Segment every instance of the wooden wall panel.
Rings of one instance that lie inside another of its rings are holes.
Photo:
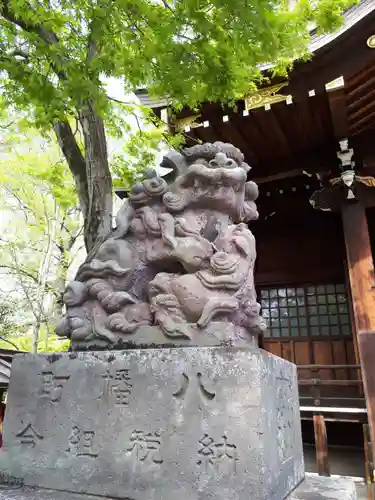
[[[255,277],[257,288],[308,285],[314,285],[346,282],[345,265],[345,246],[340,216],[316,211],[306,205],[306,193],[305,191],[303,208],[287,213],[283,211],[282,200],[287,205],[286,197],[276,200],[277,194],[273,193],[259,204],[260,221],[251,225],[257,241],[257,258]],[[276,355],[299,365],[336,365],[355,364],[355,358],[352,338],[327,337],[267,338],[263,340],[265,349]],[[312,370],[299,370],[299,377],[306,379],[319,377],[327,380],[355,378],[358,373],[354,370],[339,369],[341,370],[322,369],[318,371]],[[273,213],[274,215],[267,220],[262,219],[262,213]]]
[[[345,340],[333,340],[332,343],[333,364],[339,365],[343,365],[347,364],[347,357]],[[335,378],[340,379],[349,379],[350,374],[349,370],[342,369],[338,370],[335,370],[334,374]]]
[[[306,341],[301,341],[295,342],[294,348],[295,356],[295,363],[298,365],[307,365],[311,364],[309,343],[306,339]],[[307,370],[302,372],[301,373],[302,378],[309,378]]]
[[[282,358],[287,360],[293,363],[295,362],[294,359],[293,341],[284,341],[286,342],[282,342]]]
[[[353,339],[347,339],[345,342],[346,346],[347,360],[348,365],[352,365],[356,364],[356,359],[354,346]],[[356,370],[350,370],[349,378],[355,380],[359,378],[360,378],[360,371]]]
[[[309,340],[306,336],[306,339],[299,338],[298,340],[269,338],[264,338],[264,347],[268,352],[299,365],[308,365],[312,364],[325,365],[336,365],[355,364],[355,359],[353,343],[351,339],[336,339],[319,340],[315,338]],[[334,371],[328,370],[321,370],[322,374],[322,378],[329,379],[335,378],[339,379],[356,378],[356,370],[339,369]],[[312,374],[308,370],[301,372],[301,378],[311,378]]]
[[[264,342],[264,349],[269,352],[279,357],[282,357],[281,342],[277,341],[273,341],[268,339],[265,339]]]
[[[332,354],[331,343],[330,341],[318,341],[314,340],[312,343],[313,354],[314,360],[314,364],[324,365],[328,365],[333,364]],[[320,370],[319,374],[319,378],[328,380],[332,379],[332,371],[327,369],[328,370]]]
[[[258,288],[264,286],[296,284],[321,284],[333,282],[344,282],[345,273],[344,269],[345,249],[340,218],[329,214],[316,212],[311,208],[312,213],[307,216],[303,212],[301,221],[295,220],[291,223],[284,218],[278,220],[278,213],[269,221],[254,223],[251,228],[255,235],[257,243],[257,258],[255,272],[255,281]]]
[[[307,339],[305,341],[296,341],[294,345],[295,359],[295,363],[298,365],[311,365],[311,351],[309,343]],[[298,372],[299,379],[311,379],[312,376],[311,371],[312,370],[304,369]]]

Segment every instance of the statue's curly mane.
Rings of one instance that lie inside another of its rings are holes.
[[[206,143],[201,145],[197,145],[187,148],[182,151],[182,154],[188,159],[189,163],[202,158],[208,161],[213,160],[218,153],[223,153],[229,158],[235,161],[240,167],[244,161],[244,156],[239,149],[230,144],[221,142],[215,142],[214,144]]]

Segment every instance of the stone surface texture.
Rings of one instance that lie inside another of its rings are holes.
[[[354,482],[348,479],[342,478],[334,478],[314,476],[309,476],[288,498],[288,500],[356,500],[357,498],[356,490]]]
[[[133,500],[250,500],[282,500],[303,480],[304,472],[296,371],[296,366],[254,347],[239,348],[191,347],[167,349],[147,349],[105,352],[84,352],[47,355],[19,355],[14,358],[4,430],[4,445],[0,455],[1,473],[22,479],[25,485]]]
[[[155,345],[216,345],[223,341],[240,345],[265,330],[265,323],[259,314],[260,308],[256,298],[253,273],[256,255],[255,240],[246,223],[259,217],[255,203],[258,196],[258,187],[254,182],[246,180],[250,167],[245,163],[243,154],[231,144],[218,143],[198,145],[179,152],[170,153],[163,159],[163,165],[173,169],[175,179],[169,184],[153,170],[146,171],[143,180],[134,185],[127,199],[116,218],[116,227],[103,242],[92,250],[78,271],[75,280],[68,285],[64,297],[67,312],[55,328],[58,335],[70,337],[73,350],[124,348]],[[219,339],[210,324],[213,320],[221,323]]]
[[[321,477],[307,477],[295,490],[291,495],[287,497],[287,500],[357,500],[354,484],[352,481],[344,479],[336,479]],[[95,496],[53,491],[28,488],[8,489],[2,490],[0,485],[0,500],[100,500],[102,497]],[[246,500],[254,500],[249,495]],[[110,500],[119,500],[111,498]]]
[[[82,494],[78,494],[67,492],[45,489],[39,489],[24,487],[26,488],[4,488],[4,489],[0,487],[0,500],[99,500],[104,498],[99,496],[94,496]],[[119,500],[117,499],[108,499],[111,500]]]

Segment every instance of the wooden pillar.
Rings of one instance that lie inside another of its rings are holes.
[[[313,419],[314,427],[315,440],[316,458],[318,474],[322,476],[330,476],[330,470],[328,456],[328,445],[326,427],[325,421],[323,415],[314,415]]]
[[[375,456],[375,291],[374,268],[365,208],[360,202],[344,204],[342,210],[342,216],[347,258],[348,270],[351,292],[355,329],[353,333],[355,346],[357,350],[356,354],[360,361],[368,414],[368,421],[372,446],[372,456]],[[374,470],[372,474],[374,481]]]
[[[371,442],[369,432],[369,428],[368,424],[363,424],[364,449],[365,464],[364,471],[364,475],[367,487],[368,495],[368,500],[370,500],[374,497],[372,495],[373,493],[373,484],[372,480],[373,462],[372,457]]]

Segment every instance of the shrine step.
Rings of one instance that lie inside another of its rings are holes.
[[[357,495],[355,485],[353,481],[345,478],[335,478],[319,476],[307,476],[305,480],[288,496],[286,500],[357,500]]]
[[[303,483],[285,500],[356,500],[357,496],[355,490],[355,486],[353,482],[344,478],[336,479],[317,476],[319,477],[307,477]],[[2,489],[0,484],[0,500],[103,500],[104,497],[41,489],[27,488],[10,488]],[[105,498],[108,500],[115,500],[108,497]]]

